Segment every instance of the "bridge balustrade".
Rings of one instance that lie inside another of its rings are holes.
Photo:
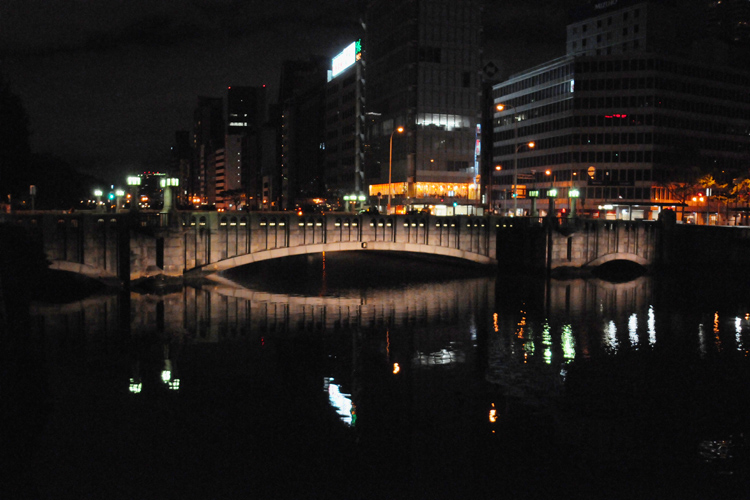
[[[403,224],[406,235],[406,241],[410,243],[421,244],[427,244],[428,236],[426,222],[424,218],[406,218]]]
[[[331,232],[332,236],[330,242],[334,243],[360,241],[360,227],[359,220],[356,218],[343,217],[345,218],[336,218],[334,221],[334,228]]]

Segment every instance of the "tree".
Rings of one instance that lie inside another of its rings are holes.
[[[731,191],[727,183],[719,183],[712,174],[707,174],[699,179],[699,183],[706,191],[707,200],[712,199],[725,204],[726,212],[727,212],[725,216],[728,220],[728,205],[731,195]],[[717,214],[720,214],[720,208],[717,206]],[[708,190],[711,189],[711,195],[708,197]]]
[[[678,202],[681,207],[680,214],[680,220],[684,220],[684,208],[687,202],[700,189],[700,181],[702,177],[701,170],[697,167],[684,167],[678,168],[662,169],[662,177],[657,183],[667,189],[670,199]]]
[[[735,203],[745,203],[745,208],[742,214],[743,225],[747,225],[748,216],[750,216],[750,177],[745,176],[740,178],[734,179],[734,185],[731,192],[735,199]]]

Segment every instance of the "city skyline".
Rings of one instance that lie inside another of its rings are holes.
[[[358,6],[333,1],[277,6],[268,2],[195,3],[179,12],[151,3],[131,3],[106,9],[96,5],[58,4],[51,11],[44,1],[12,4],[0,22],[0,72],[9,80],[12,91],[21,98],[29,118],[32,151],[60,156],[77,170],[113,181],[138,171],[166,169],[175,131],[188,128],[199,95],[225,97],[229,85],[268,86],[270,99],[275,102],[281,62],[314,54],[333,56],[360,33]],[[583,2],[570,0],[548,10],[537,0],[522,6],[501,6],[486,1],[484,20],[485,60],[494,60],[506,74],[555,54],[564,38],[567,9]]]

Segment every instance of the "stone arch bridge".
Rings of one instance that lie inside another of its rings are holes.
[[[673,226],[668,231],[663,224],[653,221],[620,221],[520,218],[505,218],[493,216],[371,215],[340,213],[303,215],[287,212],[218,212],[187,211],[166,213],[95,213],[23,212],[0,215],[0,223],[23,225],[28,234],[42,246],[52,269],[70,271],[98,279],[125,282],[148,277],[179,277],[211,274],[259,261],[320,252],[355,251],[407,252],[426,256],[452,258],[483,265],[553,271],[560,268],[583,268],[596,266],[611,260],[628,260],[646,266],[669,260],[667,254],[675,251],[674,237],[666,241],[663,235],[699,229],[716,231],[729,228]],[[750,227],[726,241],[750,241]]]

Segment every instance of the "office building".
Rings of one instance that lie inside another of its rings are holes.
[[[650,25],[660,26],[660,16],[672,14],[647,2],[602,2],[596,14],[568,25],[568,55],[519,73],[493,87],[494,112],[492,206],[502,213],[524,214],[569,211],[577,198],[578,210],[607,217],[654,218],[662,207],[682,203],[668,187],[668,181],[694,170],[713,171],[729,180],[750,162],[750,72],[686,56],[685,47],[670,49],[670,40],[660,37],[650,38]]]
[[[304,204],[311,198],[326,196],[324,180],[325,154],[325,88],[327,73],[331,59],[319,56],[312,56],[303,60],[285,61],[282,66],[279,93],[279,101],[281,122],[279,126],[280,160],[279,175],[272,175],[270,171],[265,180],[268,195],[281,209],[292,209],[299,204]]]
[[[224,158],[223,165],[217,165],[217,182],[216,187],[217,207],[229,210],[236,210],[243,206],[252,205],[251,200],[256,198],[251,193],[255,193],[260,182],[261,170],[259,156],[251,154],[251,149],[257,152],[259,148],[250,146],[259,141],[261,128],[268,120],[267,92],[265,87],[230,86],[227,90],[227,124],[224,145]]]
[[[432,206],[437,213],[473,211],[481,201],[477,183],[479,179],[478,148],[480,116],[480,54],[481,2],[476,0],[375,0],[368,5],[364,57],[366,64],[366,101],[368,121],[365,174],[371,200],[391,194],[394,211]]]
[[[202,96],[198,98],[198,103],[193,116],[193,141],[192,146],[193,156],[188,187],[189,196],[195,205],[214,205],[216,201],[216,193],[215,189],[216,175],[215,167],[216,151],[224,148],[225,128],[223,113],[223,99]]]
[[[361,40],[350,44],[332,59],[326,90],[325,115],[325,183],[328,202],[343,206],[347,205],[345,198],[365,196],[367,187],[365,181],[364,168],[365,90],[364,69]]]

